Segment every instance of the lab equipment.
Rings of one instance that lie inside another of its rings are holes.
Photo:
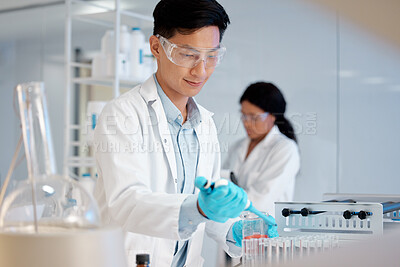
[[[255,115],[251,114],[245,114],[241,113],[241,120],[244,121],[249,121],[254,123],[259,121],[263,121],[268,117],[269,113],[270,112],[266,112],[259,114]]]
[[[115,67],[116,63],[118,68],[120,77],[128,79],[130,75],[130,60],[129,56],[131,48],[131,40],[127,25],[121,25],[120,31],[119,50],[117,54],[115,54],[115,36],[113,30],[107,30],[103,36],[101,42],[101,53],[96,55],[93,59],[92,64],[92,77],[99,78],[110,77],[114,77]]]
[[[220,47],[211,49],[207,48],[203,48],[189,47],[178,45],[171,42],[166,38],[158,34],[156,36],[158,37],[165,52],[169,60],[173,63],[179,66],[187,68],[192,68],[198,65],[200,61],[204,61],[205,68],[213,68],[219,65],[222,60],[226,50],[226,49],[221,43]]]
[[[242,188],[239,187],[225,179],[221,179],[213,183],[203,177],[196,177],[195,184],[200,190],[198,198],[198,203],[201,209],[208,218],[217,222],[226,222],[230,218],[238,217],[245,208],[247,204],[247,195]]]
[[[242,230],[241,237],[234,236],[236,242],[241,242],[242,249],[243,253],[243,258],[245,262],[250,262],[254,261],[258,262],[262,262],[264,257],[263,249],[262,245],[265,239],[275,237],[277,237],[276,226],[268,223],[265,219],[249,211],[245,211],[240,215],[241,221],[234,224],[234,228],[242,225]],[[268,213],[257,212],[263,214],[263,217],[269,217]],[[274,228],[272,231],[269,229]],[[252,240],[249,242],[247,241]]]
[[[101,53],[105,55],[108,54],[113,54],[115,49],[115,43],[114,30],[107,30],[105,34],[103,36],[101,40]],[[120,38],[119,52],[124,54],[128,54],[130,53],[131,45],[131,40],[127,25],[121,25],[120,30]]]
[[[273,217],[267,213],[262,213],[264,212],[257,211],[258,214],[264,215],[261,217],[254,213],[248,210],[247,210],[240,215],[242,220],[235,222],[232,229],[233,231],[233,236],[237,246],[242,247],[242,239],[259,238],[278,237],[279,235],[277,231],[277,225],[268,223],[271,221],[275,221]],[[268,220],[264,219],[268,217]]]
[[[145,36],[139,27],[133,27],[131,33],[131,45],[130,54],[131,72],[130,74],[131,78],[138,81],[142,81],[144,77],[144,52],[145,40]]]
[[[201,193],[199,196],[199,201],[200,208],[204,211],[202,207],[204,201],[204,197],[211,194],[215,188],[223,186],[227,186],[230,188],[230,192],[226,194],[229,195],[229,200],[234,198],[232,194],[237,194],[244,197],[243,193],[246,194],[246,204],[245,208],[240,210],[240,205],[236,208],[225,211],[223,209],[223,203],[221,201],[215,202],[222,193],[214,196],[215,200],[210,198],[210,203],[214,202],[212,205],[214,209],[227,214],[231,214],[229,218],[238,217],[243,210],[247,210],[255,214],[264,220],[266,224],[276,226],[275,220],[273,217],[263,213],[259,211],[253,206],[251,201],[247,199],[247,195],[242,188],[239,187],[225,179],[221,179],[214,183],[212,183],[204,177],[197,177],[195,182],[197,187],[200,189]],[[277,235],[275,228],[271,228],[271,234],[276,237]],[[233,213],[238,214],[235,217]]]
[[[77,182],[68,177],[56,174],[44,87],[43,83],[32,82],[34,83],[21,84],[16,87],[18,98],[28,175],[28,181],[23,181],[4,198],[0,198],[0,261],[7,266],[21,267],[26,266],[39,267],[50,267],[54,266],[65,267],[79,266],[92,267],[126,266],[123,247],[123,238],[122,231],[117,228],[100,228],[100,216],[96,201]],[[104,255],[98,256],[98,251],[107,251]],[[13,172],[14,164],[11,165],[9,173]],[[2,187],[2,193],[7,189]],[[8,175],[6,179],[10,179],[11,175]],[[114,243],[111,247],[109,242]]]
[[[275,219],[267,213],[264,213],[258,210],[253,206],[252,202],[248,202],[248,203],[246,207],[246,211],[247,210],[251,212],[258,216],[262,219],[263,219],[266,224],[273,226],[277,226]]]
[[[242,213],[240,217],[243,224],[243,239],[250,239],[267,238],[269,237],[267,233],[268,231],[269,225],[261,218],[255,214],[254,214],[250,212],[246,211]]]
[[[55,163],[44,87],[43,83],[29,83],[16,86],[18,98],[22,128],[22,132],[25,148],[25,154],[27,161],[28,181],[20,183],[18,187],[5,198],[0,208],[0,226],[3,231],[8,231],[34,233],[50,231],[57,229],[80,228],[97,228],[100,223],[100,217],[96,201],[76,182],[69,178],[56,174]],[[71,208],[70,199],[75,201],[75,205]],[[72,209],[76,212],[65,212]]]
[[[102,53],[97,53],[99,54],[95,54],[92,61],[92,65],[91,76],[95,78],[103,78],[107,76],[107,55]]]
[[[364,202],[360,203],[334,202],[275,202],[275,218],[278,225],[278,232],[283,236],[291,235],[292,236],[303,235],[307,233],[319,233],[323,234],[332,233],[339,236],[342,240],[355,240],[365,238],[372,235],[381,235],[383,230],[382,223],[382,204]]]
[[[150,45],[148,42],[145,42],[143,52],[143,65],[144,69],[143,74],[143,78],[145,78],[149,77],[154,73],[157,71],[157,62],[155,58],[151,52]]]
[[[90,194],[92,195],[94,193],[95,181],[95,180],[90,173],[85,173],[81,175],[79,182],[82,187]]]
[[[249,238],[243,240],[243,258],[242,256],[243,266],[266,265],[268,266],[282,264],[298,260],[302,258],[307,257],[323,252],[331,251],[339,247],[338,237],[331,234],[329,235],[317,234],[315,235],[309,235],[291,236],[271,238]]]
[[[108,102],[102,101],[90,101],[87,103],[86,120],[86,126],[82,134],[86,134],[86,140],[88,145],[92,145],[93,144],[94,132],[98,119],[104,107],[107,103]]]
[[[327,193],[322,196],[325,201],[336,202],[345,202],[346,200],[350,200],[354,203],[365,202],[371,202],[378,203],[382,205],[383,218],[385,223],[394,222],[400,219],[400,195],[386,194],[343,194]]]

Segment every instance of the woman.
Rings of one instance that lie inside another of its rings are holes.
[[[271,214],[275,216],[274,202],[281,201],[292,201],[294,192],[295,180],[296,175],[299,169],[299,153],[296,139],[292,125],[285,117],[286,102],[282,94],[278,88],[271,83],[261,82],[257,82],[249,86],[240,99],[242,121],[247,133],[248,137],[236,142],[229,151],[228,158],[223,167],[231,172],[231,177],[236,178],[237,184],[247,192],[250,199],[255,207]]]

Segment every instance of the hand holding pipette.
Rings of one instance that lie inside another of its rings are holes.
[[[248,201],[246,191],[225,179],[221,179],[215,182],[211,182],[203,177],[197,177],[195,181],[195,186],[201,190],[198,196],[198,203],[199,211],[204,214],[208,218],[217,222],[225,222],[229,219],[238,217],[245,208]]]
[[[211,219],[215,213],[221,214],[221,218],[216,218],[218,221],[223,220],[222,217],[225,217],[226,219],[238,217],[242,211],[247,210],[255,214],[264,220],[267,225],[276,226],[275,219],[271,216],[267,216],[258,210],[253,206],[251,201],[247,199],[247,193],[241,188],[225,179],[221,179],[215,182],[211,182],[203,177],[197,177],[194,184],[199,188],[201,192],[199,195],[199,205],[203,212]],[[231,206],[229,211],[221,210],[229,206]],[[243,206],[243,201],[245,201],[245,206]],[[210,213],[211,217],[206,214]],[[219,213],[215,210],[220,210]]]

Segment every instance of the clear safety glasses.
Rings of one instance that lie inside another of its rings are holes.
[[[255,122],[264,121],[267,117],[270,114],[267,112],[263,113],[254,115],[252,114],[250,115],[241,113],[241,120],[244,121],[248,121]]]
[[[204,61],[205,68],[213,68],[220,64],[227,49],[221,44],[219,47],[211,49],[205,48],[187,47],[189,46],[178,45],[171,42],[167,39],[157,34],[156,37],[158,37],[165,52],[169,60],[175,64],[182,67],[188,68],[192,68],[198,65],[202,61]]]

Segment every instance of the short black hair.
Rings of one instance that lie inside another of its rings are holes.
[[[154,21],[153,35],[158,34],[166,38],[172,38],[177,32],[183,34],[190,34],[198,29],[209,26],[216,26],[219,28],[220,36],[220,42],[227,27],[230,22],[229,17],[222,6],[216,0],[161,0],[156,6],[153,13]]]

